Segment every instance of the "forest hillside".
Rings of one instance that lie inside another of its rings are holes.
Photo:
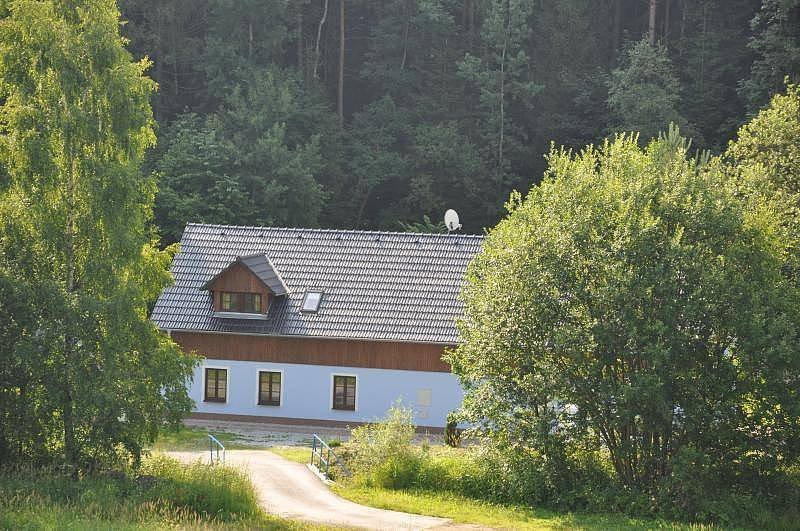
[[[800,73],[800,0],[328,0],[120,0],[124,33],[136,58],[148,57],[153,63],[148,74],[160,85],[152,100],[160,141],[146,165],[160,180],[155,217],[165,243],[178,240],[186,221],[315,227],[432,230],[446,208],[458,209],[466,231],[477,232],[498,222],[511,189],[526,190],[541,178],[550,144],[580,147],[622,130],[639,130],[642,144],[673,122],[694,140],[693,147],[719,153],[743,122]]]

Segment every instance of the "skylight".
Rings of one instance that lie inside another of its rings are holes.
[[[302,306],[302,312],[317,312],[320,304],[323,293],[318,291],[307,291],[305,294]]]

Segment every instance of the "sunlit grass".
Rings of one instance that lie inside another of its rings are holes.
[[[104,475],[75,480],[53,469],[7,469],[0,471],[0,529],[134,530],[145,529],[308,529],[307,525],[270,516],[261,509],[249,478],[238,470],[219,466],[211,467],[198,464],[184,465],[163,456],[145,459],[142,469],[135,474]]]
[[[530,508],[516,505],[501,505],[444,492],[440,493],[412,490],[393,490],[371,487],[362,487],[346,484],[341,484],[333,487],[339,495],[354,502],[385,509],[449,518],[458,523],[466,523],[505,529],[534,530],[557,530],[574,529],[597,530],[630,530],[653,529],[686,530],[705,530],[718,529],[712,526],[679,524],[660,521],[635,519],[619,515],[600,515],[552,512],[547,510]]]
[[[269,448],[270,451],[288,460],[300,463],[310,463],[311,448],[302,446],[279,446]]]
[[[211,434],[216,438],[228,449],[250,449],[253,447],[242,441],[241,437],[236,434],[221,430],[210,430],[201,428],[182,426],[176,429],[172,428],[166,428],[160,431],[158,438],[151,449],[155,451],[204,451],[209,450],[210,441],[208,435]]]

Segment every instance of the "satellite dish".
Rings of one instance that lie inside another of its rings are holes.
[[[447,228],[449,232],[451,232],[459,229],[463,226],[459,222],[459,217],[456,211],[452,209],[448,209],[445,213],[444,217],[444,221]]]

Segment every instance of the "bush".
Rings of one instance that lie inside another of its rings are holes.
[[[423,452],[412,444],[415,432],[412,410],[403,408],[399,403],[389,409],[383,421],[364,425],[353,429],[350,440],[343,445],[342,457],[346,459],[349,467],[359,481],[365,484],[390,488],[404,488],[412,485],[423,462]]]

